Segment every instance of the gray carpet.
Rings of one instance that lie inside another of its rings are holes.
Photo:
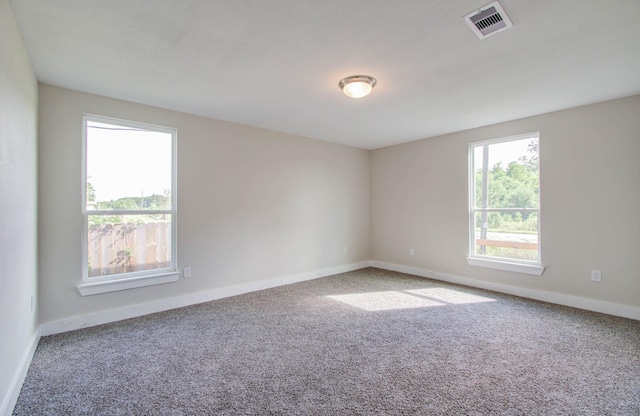
[[[640,415],[640,322],[503,295],[372,268],[239,296],[41,339],[14,412],[18,415],[370,415]]]

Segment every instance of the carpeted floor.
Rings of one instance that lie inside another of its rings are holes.
[[[640,322],[548,304],[371,268],[258,292],[41,339],[14,412],[18,415],[355,415],[640,415]]]

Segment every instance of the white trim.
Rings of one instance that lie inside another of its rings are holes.
[[[114,122],[121,126],[126,127],[137,129],[161,131],[161,132],[170,133],[177,131],[176,128],[154,124],[118,118],[116,117],[105,116],[89,113],[83,113],[83,116],[88,118],[94,121],[105,124],[114,124]]]
[[[167,268],[130,272],[113,275],[106,275],[87,278],[80,283],[79,286],[93,287],[99,283],[104,284],[116,284],[120,281],[128,282],[129,281],[148,278],[152,278],[169,274],[179,274],[180,272],[174,269],[167,267]],[[158,284],[167,283],[167,281],[159,281]],[[154,284],[152,282],[146,285]],[[132,286],[136,288],[140,286]],[[120,289],[112,289],[115,290],[122,290]]]
[[[487,145],[513,141],[522,140],[530,138],[539,138],[540,134],[540,131],[533,131],[535,132],[524,133],[500,138],[486,139],[468,144],[474,147],[481,145]]]
[[[369,261],[354,263],[320,270],[290,275],[218,288],[206,291],[168,298],[120,308],[71,317],[56,321],[41,324],[41,332],[43,336],[84,328],[131,318],[219,299],[251,292],[319,278],[369,267]]]
[[[526,288],[474,279],[443,273],[421,268],[413,267],[378,261],[371,261],[370,265],[377,268],[419,276],[493,291],[517,296],[570,307],[638,320],[640,320],[640,308],[571,295]]]
[[[40,328],[38,328],[31,341],[29,347],[25,350],[4,397],[0,406],[0,416],[9,416],[12,414],[16,404],[23,384],[26,378],[27,373],[41,336]]]
[[[175,213],[171,210],[121,210],[116,209],[112,210],[88,210],[88,215],[103,215],[107,216],[126,215],[146,215],[167,214],[172,215]]]
[[[607,314],[640,320],[640,308],[587,298],[490,282],[453,275],[420,268],[379,261],[364,261],[356,263],[314,271],[224,287],[135,305],[131,306],[67,318],[41,324],[41,335],[45,336],[140,316],[242,294],[338,274],[370,267],[384,269],[493,291]]]
[[[536,138],[538,143],[538,157],[540,154],[541,138],[540,131],[499,138],[490,139],[469,143],[468,148],[468,192],[469,202],[468,206],[469,210],[469,242],[468,255],[467,259],[470,265],[518,272],[537,275],[541,275],[544,270],[542,266],[541,221],[541,192],[538,196],[538,208],[533,209],[519,208],[514,209],[508,208],[477,208],[475,205],[476,200],[475,161],[474,151],[476,147],[495,144]],[[484,212],[516,211],[523,210],[537,212],[538,225],[537,236],[538,248],[536,261],[524,263],[533,267],[514,267],[500,264],[508,263],[512,264],[519,263],[516,259],[507,259],[512,261],[504,261],[499,258],[495,258],[495,264],[491,264],[488,260],[481,258],[475,253],[476,247],[476,236],[475,232],[476,224],[476,212]],[[541,185],[540,174],[541,176],[541,169],[539,169],[538,176],[538,184],[539,190]],[[474,265],[470,260],[477,260]]]
[[[110,280],[95,282],[80,283],[77,287],[81,295],[85,296],[123,290],[161,284],[174,282],[178,280],[180,276],[180,272],[169,272],[160,274],[148,275],[126,278],[119,278],[115,280]]]
[[[487,259],[478,257],[467,257],[467,261],[469,265],[502,270],[541,276],[545,269],[544,267],[536,264],[514,263],[516,262],[501,261],[496,258]]]
[[[82,295],[93,294],[170,282],[165,279],[157,279],[157,275],[165,275],[169,273],[178,273],[177,254],[177,129],[169,127],[84,113],[83,115],[82,128],[81,200],[82,204],[82,273],[83,279],[78,288]],[[87,170],[87,125],[89,121],[117,126],[128,127],[143,130],[163,133],[171,135],[171,210],[88,210],[86,198]],[[88,265],[88,219],[90,215],[144,215],[149,213],[162,213],[171,215],[171,264],[168,268],[89,278]],[[129,278],[137,278],[143,276],[155,279],[156,283],[134,284],[130,282]],[[97,282],[112,283],[111,290],[94,291],[85,289],[97,287]],[[117,281],[125,281],[120,285]]]

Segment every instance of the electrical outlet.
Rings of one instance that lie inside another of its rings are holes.
[[[601,276],[601,271],[597,270],[592,270],[591,275],[591,280],[595,282],[601,282],[602,274]]]
[[[345,246],[343,251],[345,255],[346,254],[348,253],[348,248],[346,247]]]
[[[183,270],[183,277],[186,278],[190,278],[191,276],[191,267],[185,267]]]
[[[409,250],[409,255],[412,256],[414,255],[414,250],[415,249],[411,248]]]

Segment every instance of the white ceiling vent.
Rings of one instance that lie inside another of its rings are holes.
[[[498,1],[495,1],[465,16],[465,20],[477,36],[481,39],[485,38],[500,31],[507,29],[513,26],[513,25],[506,13]]]

